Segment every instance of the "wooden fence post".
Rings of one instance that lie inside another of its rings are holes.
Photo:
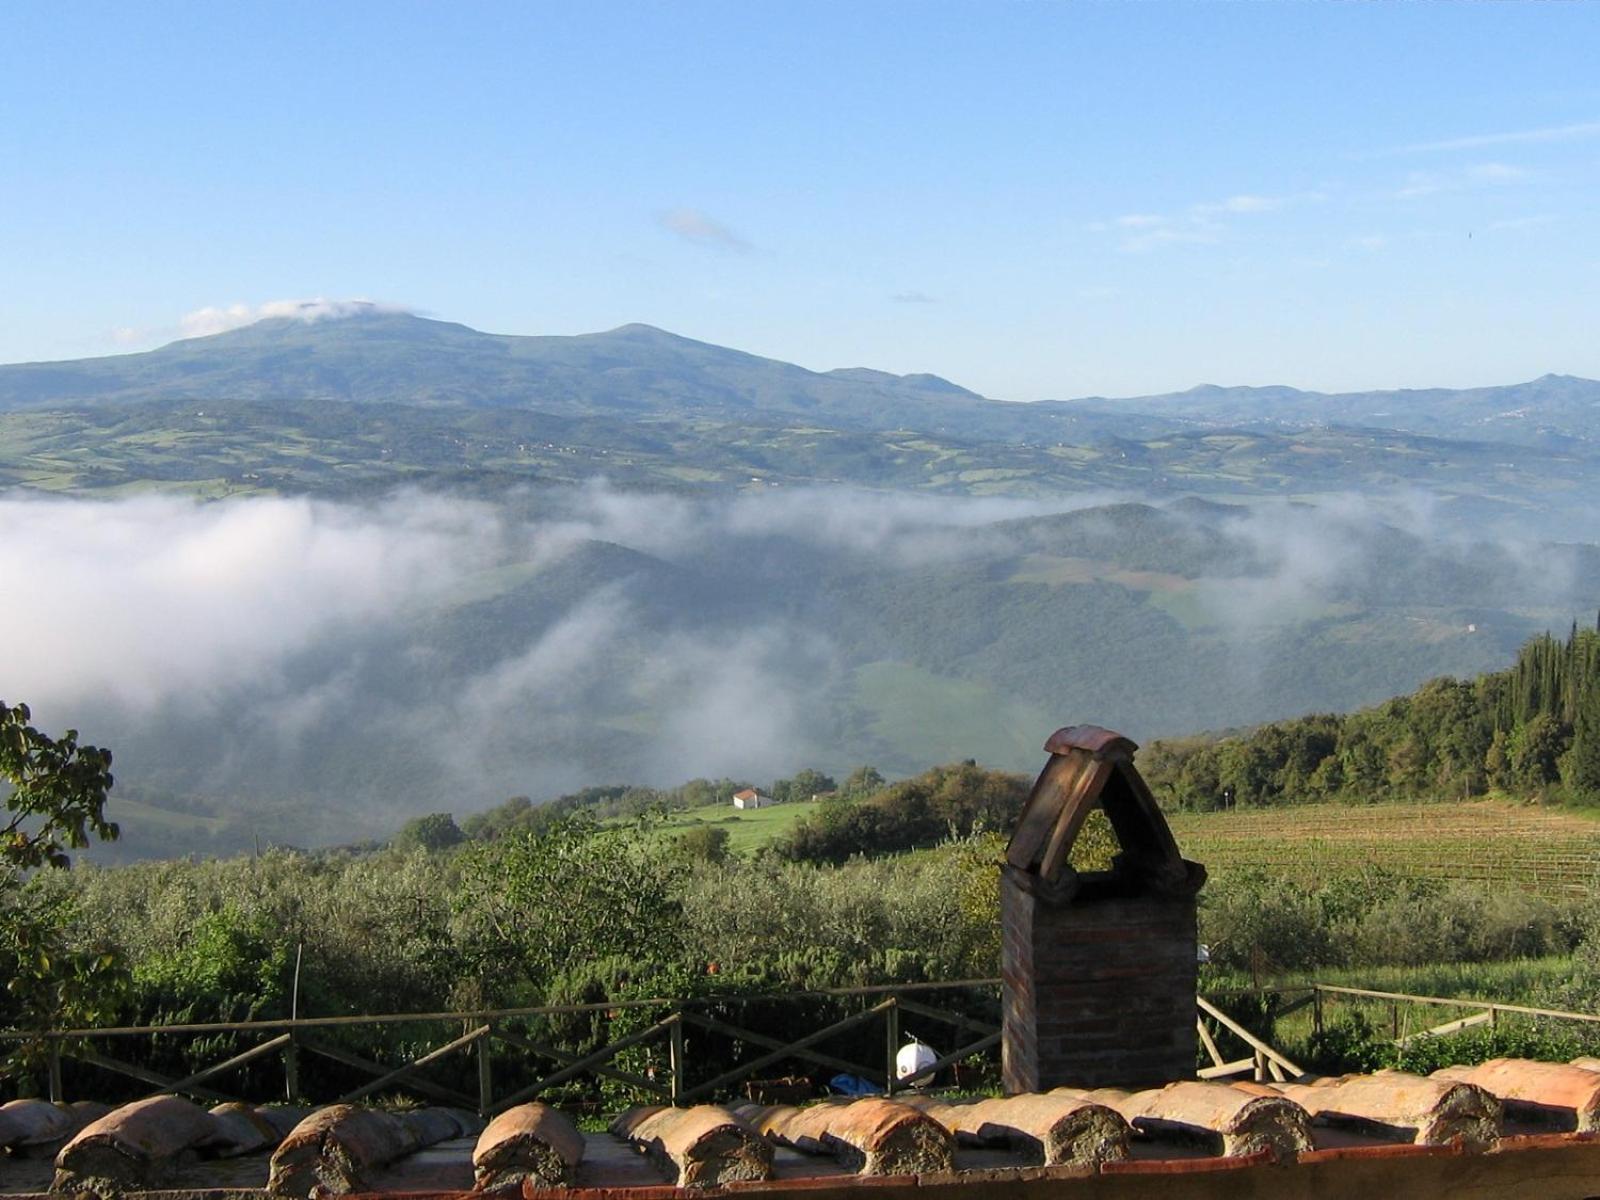
[[[52,1037],[49,1041],[48,1060],[48,1085],[50,1100],[58,1104],[64,1102],[64,1093],[62,1075],[60,1041]]]
[[[899,1050],[900,1032],[898,997],[891,996],[886,1012],[887,1048],[885,1076],[886,1080],[886,1093],[891,1096],[895,1094],[897,1087],[897,1055]]]
[[[493,1098],[491,1047],[494,1025],[488,1018],[473,1018],[480,1021],[486,1032],[478,1039],[475,1047],[477,1064],[479,1115],[487,1118],[492,1110]]]
[[[284,1044],[285,1101],[292,1104],[301,1096],[298,1067],[298,1053],[294,1030],[291,1028],[289,1040]]]
[[[686,1068],[684,1027],[682,1013],[675,1014],[675,1018],[669,1034],[670,1101],[673,1106],[681,1105],[685,1091]]]

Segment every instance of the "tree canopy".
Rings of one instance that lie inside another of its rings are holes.
[[[30,725],[31,713],[26,704],[9,705],[0,701],[0,778],[10,786],[4,802],[9,818],[0,831],[0,865],[25,870],[41,866],[68,866],[67,849],[88,846],[91,835],[108,840],[117,838],[118,827],[104,818],[105,799],[113,783],[110,751],[79,743],[77,730],[69,729],[57,740]]]
[[[42,1027],[96,1020],[118,996],[125,978],[115,955],[102,947],[71,939],[66,932],[73,918],[73,897],[38,886],[39,880],[25,877],[37,868],[70,866],[67,850],[87,846],[91,836],[114,840],[119,829],[103,815],[112,780],[110,751],[79,743],[76,729],[55,739],[33,727],[28,706],[0,704],[0,778],[4,787],[5,824],[0,826],[0,979],[4,979],[4,994],[0,996],[0,1024]],[[40,1042],[14,1044],[9,1055],[15,1062],[30,1063],[42,1053]]]
[[[1348,715],[1319,714],[1265,725],[1236,735],[1155,741],[1141,759],[1143,773],[1164,803],[1193,810],[1320,800],[1366,802],[1382,798],[1463,798],[1497,788],[1522,794],[1561,794],[1586,803],[1600,800],[1600,632],[1574,627],[1566,641],[1544,634],[1525,643],[1511,668],[1468,680],[1434,679],[1412,693]]]

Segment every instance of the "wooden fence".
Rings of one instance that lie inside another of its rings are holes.
[[[1497,1026],[1504,1015],[1544,1020],[1600,1025],[1600,1014],[1583,1013],[1460,997],[1450,998],[1382,991],[1335,985],[1312,983],[1299,990],[1308,993],[1314,1006],[1313,1027],[1319,1034],[1325,1027],[1327,1006],[1336,1002],[1374,1003],[1387,1008],[1390,1035],[1397,1044],[1404,1045],[1424,1037],[1443,1036],[1480,1026]],[[1417,1029],[1410,1027],[1409,1010],[1414,1006],[1467,1010],[1467,1015]]]
[[[889,1093],[978,1056],[993,1055],[1000,1042],[997,979],[762,995],[632,1000],[466,1012],[445,1012],[0,1032],[0,1045],[25,1043],[44,1059],[50,1099],[67,1100],[63,1062],[82,1064],[145,1083],[158,1093],[174,1093],[214,1102],[238,1098],[221,1089],[223,1078],[261,1060],[280,1060],[285,1098],[308,1100],[300,1066],[311,1055],[368,1077],[330,1102],[353,1102],[389,1089],[491,1115],[574,1081],[613,1080],[662,1103],[690,1103],[725,1094],[781,1064],[799,1062],[854,1076]],[[181,1038],[242,1040],[255,1043],[179,1078],[109,1051],[117,1042]],[[780,1038],[727,1015],[727,1010],[756,1004],[771,1005],[809,999],[863,1005],[858,1010],[791,1038]],[[448,1026],[461,1031],[401,1061],[382,1063],[334,1043],[331,1035],[348,1029]],[[607,1025],[632,1018],[642,1026],[592,1049],[530,1035],[526,1027],[548,1017],[604,1016]],[[904,1015],[946,1027],[953,1048],[910,1078],[895,1078]],[[691,1052],[696,1041],[729,1043],[737,1064],[704,1078],[693,1077]],[[874,1024],[881,1024],[882,1061],[846,1057],[825,1046],[845,1035],[860,1035]],[[616,1061],[629,1049],[649,1046],[665,1069],[631,1070]],[[462,1056],[471,1056],[476,1086],[470,1091],[439,1078],[436,1069],[448,1063],[459,1078]],[[497,1086],[497,1062],[507,1066],[514,1059],[518,1078],[536,1077],[515,1087]],[[926,1002],[925,993],[965,993],[969,1003],[958,1008]]]
[[[724,1097],[775,1070],[796,1064],[852,1075],[890,1094],[954,1068],[997,1062],[1001,1034],[998,1020],[999,980],[984,979],[896,986],[686,999],[649,999],[510,1009],[31,1031],[0,1031],[0,1043],[26,1043],[44,1060],[50,1098],[67,1100],[64,1063],[80,1064],[140,1082],[154,1090],[214,1102],[237,1098],[222,1086],[228,1076],[253,1063],[280,1062],[283,1097],[351,1102],[385,1092],[398,1092],[491,1115],[565,1085],[611,1081],[657,1103],[683,1104]],[[1197,1013],[1198,1035],[1211,1063],[1199,1073],[1207,1078],[1287,1079],[1303,1074],[1298,1066],[1203,997]],[[120,1043],[180,1039],[227,1039],[233,1052],[184,1075],[165,1073],[110,1049]],[[769,1006],[807,999],[842,1003],[856,1010],[786,1038],[731,1014],[751,1005]],[[453,1032],[428,1038],[426,1048],[385,1063],[334,1043],[339,1032],[383,1026],[422,1029],[431,1024]],[[529,1032],[542,1018],[587,1016],[638,1026],[595,1047],[575,1046]],[[896,1078],[896,1061],[907,1019],[925,1031],[932,1022],[943,1035],[929,1040],[954,1047],[911,1076]],[[315,1087],[302,1087],[302,1065],[309,1057],[327,1060],[362,1082],[327,1096],[310,1096]],[[648,1049],[652,1065],[640,1069],[618,1059],[634,1048]],[[882,1057],[861,1054],[859,1047],[881,1037]],[[1227,1057],[1221,1045],[1243,1046],[1244,1057]],[[842,1037],[857,1047],[853,1055],[836,1047]],[[942,992],[966,1003],[930,1002]],[[712,1042],[724,1052],[719,1057],[704,1053]],[[695,1048],[704,1058],[696,1072]]]
[[[25,1043],[43,1057],[51,1099],[67,1100],[63,1063],[72,1062],[138,1081],[154,1090],[214,1102],[237,1098],[223,1089],[222,1080],[251,1063],[279,1060],[284,1097],[352,1102],[389,1090],[492,1114],[566,1085],[612,1081],[661,1103],[680,1104],[725,1097],[773,1070],[798,1063],[856,1077],[890,1094],[955,1067],[996,1060],[1001,1037],[997,1016],[1000,980],[975,980],[772,994],[647,999],[467,1012],[440,1012],[34,1031],[0,1030],[0,1047]],[[1600,1025],[1600,1015],[1459,997],[1449,998],[1311,983],[1247,993],[1275,995],[1274,1021],[1309,1007],[1311,1028],[1321,1033],[1330,1004],[1386,1005],[1390,1035],[1398,1044],[1497,1023],[1505,1016]],[[1211,1000],[1197,996],[1197,1034],[1207,1062],[1196,1073],[1206,1079],[1290,1080],[1305,1074],[1302,1068]],[[182,1076],[166,1073],[109,1051],[117,1042],[221,1036],[253,1043]],[[384,1063],[334,1043],[338,1030],[429,1025],[459,1030],[414,1054]],[[787,1038],[728,1014],[749,1005],[777,1005],[809,999],[858,1004],[856,1010]],[[562,1045],[557,1038],[532,1036],[526,1027],[543,1017],[604,1016],[608,1025],[631,1013],[638,1028],[593,1047]],[[951,1049],[911,1077],[896,1078],[896,1063],[906,1019],[938,1025]],[[363,1080],[334,1096],[310,1097],[301,1085],[301,1065],[308,1057],[328,1060]],[[718,1041],[733,1061],[721,1069],[695,1072],[694,1050]],[[1440,1023],[1413,1023],[1408,1013],[1417,1005],[1465,1013]],[[629,1050],[649,1047],[662,1068],[634,1069],[619,1060]],[[841,1037],[861,1046],[864,1036],[882,1046],[882,1059],[836,1048]],[[966,1003],[931,1002],[939,993],[956,994]],[[454,1067],[452,1081],[439,1079],[437,1067]],[[460,1085],[464,1058],[474,1084]]]

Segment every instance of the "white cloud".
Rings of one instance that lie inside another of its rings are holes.
[[[1515,231],[1541,227],[1555,223],[1557,219],[1554,214],[1536,214],[1521,217],[1496,220],[1484,227],[1488,231]]]
[[[170,703],[204,707],[214,695],[278,669],[287,657],[334,628],[377,619],[438,595],[464,572],[489,562],[502,546],[498,517],[485,505],[412,495],[374,510],[294,499],[263,499],[209,506],[163,496],[108,502],[0,499],[0,623],[34,633],[8,646],[3,684],[15,693],[65,705],[101,697],[141,711]]]
[[[1497,162],[1486,162],[1459,169],[1444,171],[1412,171],[1407,174],[1406,181],[1395,193],[1396,198],[1411,199],[1442,193],[1466,191],[1481,187],[1491,187],[1519,183],[1531,178],[1531,172],[1513,165]]]
[[[1495,146],[1560,142],[1600,137],[1600,121],[1594,121],[1516,131],[1474,135],[1414,144],[1393,148],[1389,153],[1416,153],[1481,149]]]
[[[1181,212],[1171,215],[1147,212],[1126,213],[1090,226],[1095,232],[1114,232],[1122,237],[1118,248],[1131,253],[1142,253],[1174,245],[1201,245],[1218,243],[1229,230],[1229,219],[1279,211],[1295,199],[1321,199],[1315,195],[1288,197],[1241,193],[1219,201],[1193,204]]]
[[[716,249],[741,253],[751,250],[750,244],[728,226],[700,210],[681,206],[661,214],[658,218],[659,226],[693,244]]]
[[[1500,162],[1488,162],[1468,168],[1468,178],[1478,182],[1491,183],[1505,183],[1518,182],[1529,178],[1530,172],[1522,168]]]
[[[1204,215],[1215,213],[1250,214],[1274,211],[1282,207],[1284,203],[1283,198],[1245,194],[1240,194],[1214,204],[1196,206],[1195,212]]]
[[[1214,244],[1220,240],[1219,234],[1213,229],[1196,225],[1178,226],[1168,225],[1146,229],[1125,238],[1120,245],[1122,250],[1133,253],[1146,252],[1168,246],[1189,244],[1193,245]]]
[[[200,337],[225,332],[271,318],[292,318],[308,323],[374,313],[401,313],[413,311],[405,307],[362,299],[334,300],[319,297],[311,299],[276,300],[257,305],[238,303],[225,306],[208,306],[188,313],[179,320],[180,329],[183,337]]]

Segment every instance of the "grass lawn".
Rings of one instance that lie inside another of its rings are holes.
[[[807,801],[781,804],[756,810],[736,810],[730,805],[716,805],[673,812],[660,828],[668,836],[700,826],[709,826],[726,830],[729,835],[729,850],[735,854],[747,855],[786,833],[795,823],[816,809],[820,802]]]

